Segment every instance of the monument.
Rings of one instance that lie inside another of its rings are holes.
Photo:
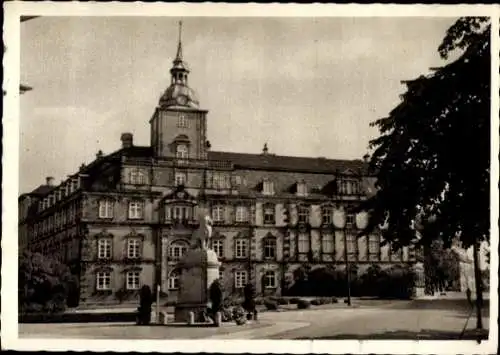
[[[189,250],[179,262],[180,274],[180,283],[179,292],[174,315],[175,322],[189,323],[196,322],[204,322],[206,311],[210,301],[209,296],[209,288],[214,281],[219,278],[219,269],[220,263],[215,252],[210,247],[210,241],[212,234],[212,220],[206,215],[200,214],[200,225],[195,233],[194,238],[196,243],[195,247]]]

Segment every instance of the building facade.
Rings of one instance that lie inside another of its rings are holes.
[[[381,246],[378,233],[358,239],[354,215],[348,215],[346,229],[337,230],[332,225],[333,210],[340,207],[353,207],[374,192],[374,179],[366,175],[366,164],[361,160],[338,160],[273,155],[265,145],[261,154],[249,154],[211,151],[207,136],[208,112],[201,108],[195,93],[188,85],[189,71],[182,55],[182,45],[180,41],[171,71],[171,81],[150,118],[151,146],[134,146],[132,133],[124,133],[121,137],[121,148],[109,155],[98,153],[95,160],[56,186],[50,180],[33,192],[20,197],[19,239],[21,247],[51,255],[68,264],[80,280],[79,293],[80,304],[120,302],[134,298],[142,285],[159,286],[169,300],[175,300],[179,282],[178,260],[196,242],[191,238],[198,225],[197,217],[201,212],[210,214],[214,222],[212,245],[222,263],[220,274],[226,292],[239,295],[247,282],[254,282],[258,294],[280,294],[286,281],[291,279],[294,270],[307,263],[314,268],[335,265],[343,269],[346,255],[360,273],[372,264],[389,265],[414,262],[416,256],[407,248],[393,253],[388,246]]]

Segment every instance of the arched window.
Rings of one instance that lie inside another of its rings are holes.
[[[179,288],[180,274],[179,270],[178,269],[174,269],[169,275],[168,280],[168,289],[171,290],[176,290]]]
[[[176,261],[181,259],[188,249],[188,245],[187,242],[181,241],[175,241],[170,244],[170,245],[168,253],[170,259]]]

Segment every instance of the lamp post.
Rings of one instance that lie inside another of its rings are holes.
[[[351,307],[350,276],[349,265],[347,249],[346,219],[346,215],[345,210],[343,208],[334,210],[333,217],[333,224],[337,229],[341,229],[343,234],[344,240],[344,255],[346,272],[347,288],[347,305]]]

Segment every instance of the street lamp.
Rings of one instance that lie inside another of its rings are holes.
[[[347,305],[351,307],[351,302],[350,279],[349,262],[348,260],[346,230],[346,215],[345,211],[342,207],[341,209],[335,209],[333,213],[333,224],[337,229],[341,229],[343,234],[344,240],[344,255],[346,271],[347,289]]]

